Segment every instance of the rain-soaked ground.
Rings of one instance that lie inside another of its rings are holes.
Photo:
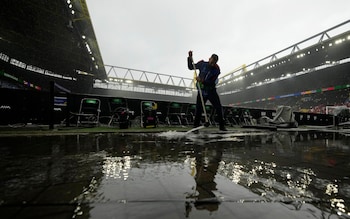
[[[133,133],[125,134],[117,133],[44,136],[0,137],[0,218],[7,218],[153,218],[202,218],[270,218],[350,218],[350,137],[336,132],[298,131],[281,131],[247,130],[235,131],[224,134],[211,131],[201,130],[199,134],[170,131],[159,133]]]

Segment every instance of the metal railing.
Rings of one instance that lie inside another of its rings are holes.
[[[107,80],[104,81],[96,80],[93,87],[99,88],[103,88],[107,89],[129,91],[158,94],[178,96],[192,96],[192,94],[194,87],[193,79],[158,73],[117,66],[105,65],[107,76]]]

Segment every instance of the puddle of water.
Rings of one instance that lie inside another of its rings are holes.
[[[235,218],[343,218],[350,217],[350,160],[350,138],[336,133],[314,132],[242,132],[222,133],[200,132],[199,134],[173,131],[155,134],[98,134],[59,136],[3,137],[0,142],[0,214],[11,217],[34,216],[45,214],[59,215],[63,212],[73,218],[135,218],[139,217],[148,218]]]

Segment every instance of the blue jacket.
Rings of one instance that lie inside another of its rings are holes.
[[[218,77],[220,73],[220,69],[218,65],[217,64],[214,66],[209,65],[209,63],[205,61],[202,60],[195,64],[195,68],[199,70],[199,75],[198,75],[201,79],[202,80],[203,88],[201,89],[208,90],[215,88],[215,87],[217,83]],[[189,56],[188,58],[188,68],[191,70],[195,69],[194,68],[192,62],[192,60]]]

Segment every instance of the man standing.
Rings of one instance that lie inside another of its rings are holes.
[[[219,96],[218,95],[216,89],[216,84],[220,73],[220,69],[217,64],[218,60],[218,55],[214,54],[210,57],[208,62],[202,60],[195,64],[193,63],[192,52],[193,51],[189,51],[187,61],[188,65],[188,69],[193,70],[198,69],[200,73],[196,78],[197,82],[196,84],[198,91],[200,88],[203,98],[204,106],[208,99],[215,109],[218,117],[219,123],[219,129],[222,131],[227,131],[223,117],[223,111]],[[196,110],[194,122],[194,127],[199,127],[201,118],[203,110],[201,100],[200,93],[199,91],[197,95],[196,106]]]

